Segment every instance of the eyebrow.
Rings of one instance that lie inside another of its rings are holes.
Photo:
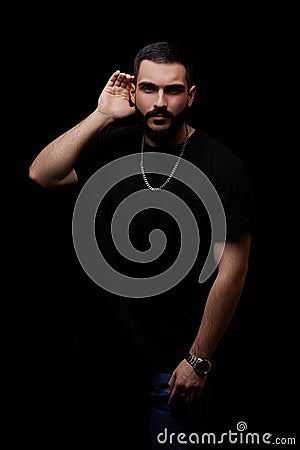
[[[183,84],[179,83],[173,83],[175,84],[171,84],[164,87],[164,89],[175,88],[183,91],[184,89],[185,91],[185,86]],[[143,81],[145,82],[141,82],[137,85],[140,87],[153,87],[157,88],[158,86],[155,84],[151,82]]]

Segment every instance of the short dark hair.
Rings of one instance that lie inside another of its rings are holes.
[[[194,61],[190,55],[184,47],[177,43],[173,42],[162,41],[149,44],[142,48],[136,55],[134,59],[134,75],[136,80],[138,74],[141,63],[144,60],[148,60],[157,63],[171,64],[174,63],[182,64],[186,70],[186,78],[189,89],[193,85],[195,81],[194,79],[195,73]]]

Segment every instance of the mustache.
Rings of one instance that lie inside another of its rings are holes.
[[[151,111],[147,113],[146,113],[144,118],[147,119],[151,117],[154,117],[158,115],[161,115],[165,117],[173,119],[174,118],[174,114],[169,111],[164,107],[160,107],[162,108],[155,108]]]

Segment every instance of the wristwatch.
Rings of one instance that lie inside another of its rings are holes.
[[[211,363],[208,359],[205,359],[198,357],[195,356],[190,353],[189,352],[185,359],[191,365],[198,375],[202,376],[208,374],[211,369],[212,364]]]

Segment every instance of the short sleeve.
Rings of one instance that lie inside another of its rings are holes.
[[[225,211],[227,226],[227,233],[229,237],[232,233],[249,231],[251,232],[255,230],[255,202],[252,184],[248,173],[242,163],[230,177],[227,182],[224,191],[224,195],[223,202]]]

